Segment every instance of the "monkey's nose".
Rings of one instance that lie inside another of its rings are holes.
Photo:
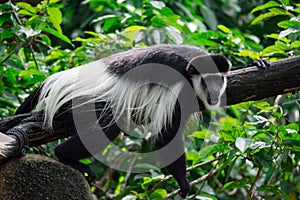
[[[212,98],[214,99],[209,98],[208,101],[209,104],[212,105],[217,105],[219,101],[218,98]]]

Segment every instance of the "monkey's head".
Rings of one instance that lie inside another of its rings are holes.
[[[225,91],[227,83],[226,73],[230,70],[231,64],[226,58],[220,55],[202,55],[191,59],[186,69],[191,79],[193,87],[197,96],[207,109],[211,110],[219,107],[221,102],[221,98]]]

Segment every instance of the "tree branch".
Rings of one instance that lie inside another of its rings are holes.
[[[294,57],[282,60],[271,63],[271,66],[267,69],[263,70],[256,67],[249,67],[237,70],[234,70],[228,73],[228,84],[226,92],[227,105],[231,105],[236,104],[242,102],[253,100],[258,100],[269,97],[274,96],[281,94],[295,92],[300,89],[300,56],[296,56],[298,57]]]
[[[217,173],[221,168],[217,168],[213,170],[207,174],[191,182],[190,185],[192,187],[197,184],[205,180],[210,176],[212,176],[212,175]],[[177,195],[179,191],[179,189],[176,190],[170,193],[165,197],[163,198],[165,199],[169,199]]]

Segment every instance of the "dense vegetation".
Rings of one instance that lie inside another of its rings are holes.
[[[213,53],[225,55],[236,66],[245,66],[252,60],[263,58],[273,61],[293,56],[300,55],[300,5],[292,0],[265,1],[261,0],[216,0],[212,1],[204,0],[166,0],[162,1],[138,0],[119,0],[115,1],[97,0],[73,1],[45,0],[33,5],[25,2],[9,3],[0,3],[0,116],[11,116],[20,103],[48,76],[59,71],[69,69],[102,57],[134,47],[141,47],[161,43],[189,44],[202,47]],[[185,130],[188,167],[195,166],[189,170],[189,179],[195,182],[189,198],[203,199],[300,199],[300,178],[299,93],[274,97],[260,101],[248,102],[203,113],[198,127],[193,117]],[[99,176],[98,181],[91,187],[96,199],[162,199],[178,188],[174,179],[164,179],[163,172],[158,167],[149,165],[129,166],[149,168],[150,173],[130,174],[131,169],[126,172],[113,171],[94,159],[86,159],[81,162],[90,163]],[[146,142],[132,137],[120,138],[116,142],[125,150],[145,151]],[[110,153],[109,147],[102,153],[114,157],[116,166],[124,158]],[[43,146],[44,151],[53,155],[52,144]],[[196,125],[197,131],[192,131]],[[31,149],[32,153],[38,149]]]

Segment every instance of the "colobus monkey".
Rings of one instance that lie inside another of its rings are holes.
[[[103,59],[52,75],[44,81],[42,85],[29,96],[17,110],[15,114],[27,113],[36,107],[44,112],[44,127],[55,129],[52,122],[58,120],[64,121],[72,135],[67,141],[56,147],[55,154],[60,161],[88,174],[91,179],[95,177],[94,173],[88,166],[81,163],[79,159],[90,157],[91,153],[83,144],[77,131],[73,111],[77,109],[88,112],[93,112],[85,105],[93,105],[96,115],[95,121],[90,122],[91,126],[96,122],[102,129],[106,137],[111,141],[118,136],[119,132],[130,130],[129,121],[139,124],[149,125],[149,130],[154,136],[154,145],[156,149],[161,149],[171,142],[180,155],[165,167],[174,177],[180,186],[180,196],[185,197],[191,187],[186,176],[186,158],[184,152],[182,137],[176,137],[181,121],[186,118],[181,107],[179,99],[188,88],[192,88],[193,93],[197,99],[199,104],[207,109],[216,109],[221,103],[221,98],[227,85],[225,73],[229,71],[231,64],[225,57],[218,55],[210,55],[201,48],[184,45],[156,45],[145,48],[133,49],[125,52],[114,54]],[[163,152],[159,155],[162,163],[170,157],[169,153]],[[192,112],[197,110],[190,110],[186,112]]]

